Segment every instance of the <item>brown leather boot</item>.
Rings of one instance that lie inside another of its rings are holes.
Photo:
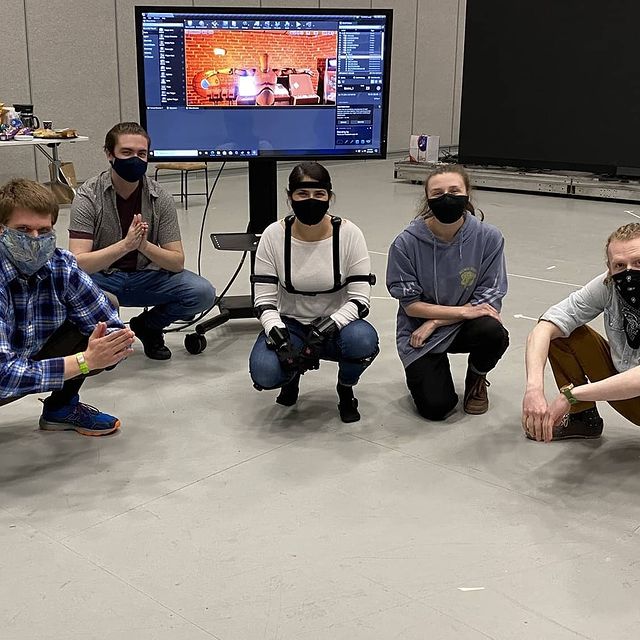
[[[486,375],[482,374],[477,374],[468,369],[466,374],[463,406],[464,410],[467,414],[476,415],[485,414],[488,410],[489,404],[487,391],[487,387],[490,386],[490,382],[486,379]]]

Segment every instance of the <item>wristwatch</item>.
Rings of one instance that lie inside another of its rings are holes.
[[[571,383],[560,388],[560,391],[566,398],[571,405],[577,404],[580,401],[573,395],[572,390],[575,384]]]

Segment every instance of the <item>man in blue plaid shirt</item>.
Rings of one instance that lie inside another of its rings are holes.
[[[15,179],[0,188],[0,404],[5,404],[28,394],[53,391],[45,401],[39,424],[42,430],[74,430],[84,435],[107,435],[120,427],[120,420],[79,401],[79,390],[87,375],[115,365],[130,353],[135,334],[123,326],[115,309],[104,294],[80,268],[71,253],[56,248],[53,227],[58,217],[58,206],[51,192],[40,184],[29,180]]]

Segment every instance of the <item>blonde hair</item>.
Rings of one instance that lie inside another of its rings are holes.
[[[43,216],[47,215],[51,216],[52,225],[56,223],[58,217],[59,207],[52,192],[42,184],[34,181],[22,178],[18,178],[10,181],[0,188],[0,224],[7,225],[14,211],[19,208],[29,210]]]
[[[605,247],[605,255],[607,263],[609,263],[609,257],[608,250],[611,242],[614,241],[624,241],[622,242],[633,240],[640,238],[640,223],[630,223],[621,226],[612,233],[607,239]]]

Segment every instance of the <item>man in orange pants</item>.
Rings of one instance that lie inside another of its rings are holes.
[[[640,223],[631,223],[618,228],[607,240],[606,249],[608,270],[562,301],[548,309],[528,337],[526,352],[527,386],[523,402],[522,425],[528,438],[546,442],[572,438],[599,438],[603,429],[603,421],[596,408],[595,401],[606,401],[618,412],[636,425],[640,424]],[[551,403],[547,403],[544,393],[544,368],[548,357],[560,392]],[[607,341],[586,324],[603,313]]]

